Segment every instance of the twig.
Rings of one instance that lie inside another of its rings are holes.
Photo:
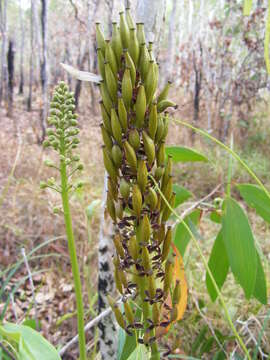
[[[193,296],[193,300],[197,309],[197,310],[207,325],[215,340],[222,351],[228,356],[227,352],[226,351],[221,343],[218,338],[211,324],[201,310],[198,303],[197,299]]]
[[[107,316],[111,313],[112,309],[110,308],[108,308],[101,313],[95,318],[85,325],[84,329],[85,333],[87,331],[98,324],[100,320]],[[59,355],[62,356],[73,344],[77,343],[78,339],[78,335],[77,335],[71,339],[59,352]]]
[[[80,18],[79,16],[79,12],[77,7],[73,1],[74,0],[69,0],[70,3],[74,10],[75,14],[76,21],[77,19],[81,25],[85,28],[87,27],[85,21]]]
[[[107,308],[96,317],[90,321],[90,322],[85,325],[84,330],[85,332],[89,330],[93,327],[97,325],[100,321],[101,320],[107,316],[112,312],[112,310],[109,306],[109,308]],[[78,341],[78,335],[77,335],[74,337],[59,351],[59,355],[61,356],[74,344]],[[131,296],[127,296],[120,298],[117,302],[118,305],[129,297],[131,297],[134,295],[129,295]]]
[[[28,273],[29,279],[29,281],[31,289],[33,300],[34,307],[35,313],[35,317],[36,329],[38,332],[39,328],[38,315],[37,304],[35,294],[35,289],[33,280],[31,271],[29,265],[27,257],[25,252],[25,248],[22,248],[21,251],[25,264]]]
[[[180,216],[181,221],[182,220],[194,210],[202,203],[206,201],[208,199],[214,194],[216,193],[221,186],[221,184],[219,184],[208,194],[204,197],[196,202],[194,204],[184,211],[183,212]],[[176,221],[179,222],[180,220]]]
[[[12,292],[10,295],[11,303],[12,308],[15,319],[17,322],[18,318],[16,308],[14,300],[14,296]]]
[[[9,356],[11,360],[16,360],[16,359],[10,351],[0,342],[0,348],[2,348],[5,354]]]
[[[264,353],[258,343],[257,340],[250,329],[249,328],[249,319],[246,321],[242,321],[238,319],[236,322],[243,326],[242,327],[240,331],[241,333],[243,329],[244,330],[249,334],[249,340],[245,343],[247,344],[251,341],[253,341],[256,347],[257,345],[258,347],[258,351],[259,351],[262,358],[267,357],[267,354]]]

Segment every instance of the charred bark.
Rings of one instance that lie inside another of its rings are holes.
[[[30,45],[31,49],[30,54],[29,75],[29,90],[27,102],[27,111],[32,111],[32,99],[33,85],[34,65],[34,6],[35,0],[31,0],[31,11],[30,30]]]
[[[20,2],[20,30],[21,34],[20,43],[20,75],[19,90],[19,94],[23,94],[24,90],[24,50],[25,34],[24,19],[22,5],[21,0]]]
[[[46,122],[48,110],[48,62],[47,64],[48,58],[47,50],[48,42],[47,44],[48,38],[48,31],[47,27],[48,17],[48,4],[47,0],[41,0],[41,17],[42,39],[42,53],[41,76],[42,95],[43,99],[43,105],[41,113],[41,130],[42,132],[40,141],[43,142],[46,134]]]
[[[0,1],[0,10],[1,30],[1,36],[2,40],[1,51],[1,70],[0,89],[0,103],[2,102],[6,85],[7,76],[6,57],[6,43],[7,23],[7,0],[2,1],[4,2]]]
[[[9,42],[9,44],[7,56],[8,78],[8,111],[7,113],[10,118],[12,116],[13,100],[14,79],[14,58],[15,56],[14,43],[11,39]]]

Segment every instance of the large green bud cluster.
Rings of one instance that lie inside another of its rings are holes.
[[[165,159],[165,141],[168,131],[168,117],[165,110],[177,106],[166,98],[170,87],[170,81],[158,96],[156,95],[158,82],[159,68],[152,51],[152,44],[145,44],[144,24],[138,23],[136,28],[127,8],[125,13],[120,12],[120,24],[113,23],[112,40],[105,40],[98,22],[96,26],[97,53],[99,70],[102,77],[100,91],[102,99],[100,103],[103,120],[101,130],[104,143],[103,149],[104,163],[108,176],[107,210],[118,229],[114,239],[116,254],[114,261],[116,286],[122,295],[135,294],[135,299],[143,310],[143,321],[135,316],[135,312],[129,300],[124,303],[125,312],[124,316],[114,303],[112,306],[118,322],[129,334],[138,329],[143,329],[141,340],[147,345],[155,342],[155,329],[162,324],[166,326],[175,319],[175,308],[171,308],[171,318],[160,321],[159,315],[171,289],[173,266],[173,260],[169,258],[172,230],[166,223],[171,213],[169,208],[156,189],[151,176],[157,181],[170,206],[174,206],[175,196],[173,192],[172,167],[172,158]]]
[[[47,134],[46,138],[43,143],[43,147],[50,147],[59,153],[60,164],[55,164],[50,160],[45,160],[45,165],[56,169],[60,171],[61,169],[61,165],[64,165],[69,171],[70,176],[78,170],[82,170],[83,166],[80,162],[80,157],[74,153],[74,149],[76,149],[79,143],[79,139],[78,137],[79,131],[77,118],[77,114],[74,113],[75,108],[75,104],[74,94],[69,91],[67,86],[64,82],[60,82],[55,88],[50,107],[50,116],[47,123],[51,126],[46,130]],[[55,182],[54,178],[50,178],[47,183],[45,182],[41,182],[41,188],[51,187],[60,192],[61,192],[61,188]],[[80,182],[77,187],[81,186]],[[72,185],[70,188],[74,188]]]

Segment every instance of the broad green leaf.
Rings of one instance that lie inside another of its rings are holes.
[[[221,229],[215,240],[211,253],[208,264],[209,267],[217,284],[219,289],[221,289],[226,279],[229,269],[229,260],[227,254],[225,245],[223,241],[222,231]],[[215,301],[217,297],[217,293],[213,283],[208,273],[206,275],[206,283],[207,289],[212,301]]]
[[[190,238],[190,234],[189,233],[182,222],[176,226],[176,228],[174,236],[174,243],[182,256],[183,257],[187,246],[189,242]],[[197,225],[198,225],[200,219],[201,213],[201,212],[198,208],[184,218],[185,223],[191,228]]]
[[[231,269],[236,279],[244,290],[246,298],[249,299],[252,295],[254,290],[257,268],[257,258],[253,235],[246,215],[240,205],[232,198],[228,197],[223,203],[222,229],[223,239],[227,252]]]
[[[117,359],[122,360],[128,359],[135,349],[137,345],[136,338],[135,334],[134,334],[131,336],[127,336],[126,332],[122,329],[120,327],[119,332],[118,352],[118,354]]]
[[[192,193],[187,190],[183,187],[176,184],[173,185],[173,190],[176,194],[175,204],[175,208],[176,208],[183,203],[189,198],[192,196],[193,196]]]
[[[210,216],[210,220],[216,223],[220,224],[221,222],[221,214],[216,210],[215,210],[211,212]]]
[[[207,162],[208,160],[205,156],[194,150],[190,148],[177,146],[169,146],[167,147],[166,148],[166,155],[171,155],[174,162]]]
[[[22,323],[22,325],[27,326],[33,329],[33,330],[37,330],[37,324],[35,319],[30,318],[26,318]],[[38,326],[40,330],[41,327],[41,323],[42,322],[38,321]]]
[[[18,351],[20,356],[20,360],[33,360],[37,359],[42,360],[61,360],[60,356],[54,347],[40,334],[28,326],[12,324],[13,323],[7,323],[0,326],[0,334],[9,341],[17,343],[18,347]]]
[[[128,360],[148,360],[150,358],[149,353],[144,345],[140,345],[136,347],[136,348],[128,358]]]
[[[240,184],[236,186],[240,192],[241,195],[249,206],[255,209],[258,215],[260,215],[263,219],[269,223],[270,223],[270,200],[263,190],[259,187],[255,185],[249,184]]]
[[[257,269],[256,280],[253,294],[255,298],[261,302],[261,303],[266,305],[267,303],[267,294],[266,281],[264,272],[259,254],[257,253]]]

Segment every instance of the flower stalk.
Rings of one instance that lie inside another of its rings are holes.
[[[175,196],[173,192],[172,159],[165,157],[165,142],[168,131],[168,119],[167,112],[169,108],[176,108],[176,104],[166,98],[171,85],[170,81],[157,97],[159,67],[154,57],[152,44],[145,44],[144,24],[138,23],[136,29],[129,10],[121,12],[119,25],[113,23],[113,35],[111,40],[105,40],[99,22],[96,27],[96,35],[99,71],[103,79],[99,86],[102,99],[100,102],[102,118],[101,131],[104,144],[102,148],[105,168],[108,174],[108,188],[106,210],[112,219],[116,230],[114,241],[115,253],[114,260],[116,288],[126,299],[123,313],[111,298],[110,303],[118,324],[130,335],[139,335],[138,342],[143,344],[151,350],[151,360],[160,360],[157,338],[157,330],[168,325],[177,319],[177,304],[169,300],[175,289],[172,277],[174,259],[170,251],[171,229],[167,224],[171,211],[157,191],[150,175],[154,177],[161,187],[170,205],[174,204]],[[141,314],[136,313],[136,308],[142,309]],[[133,301],[129,300],[131,294]]]
[[[68,247],[72,270],[76,301],[77,313],[77,321],[79,341],[80,360],[87,360],[84,327],[84,312],[81,281],[78,262],[77,258],[76,249],[69,202],[69,193],[77,188],[71,182],[71,178],[74,173],[83,169],[82,165],[79,161],[79,156],[72,153],[76,149],[79,142],[78,135],[79,131],[76,116],[73,112],[75,107],[73,94],[68,92],[67,86],[62,82],[56,87],[51,104],[51,116],[47,121],[52,127],[47,129],[47,137],[44,142],[44,147],[52,147],[59,155],[59,163],[57,166],[49,160],[45,161],[46,165],[59,171],[60,175],[60,184],[58,185],[53,177],[46,182],[41,182],[41,189],[50,188],[55,190],[61,194],[62,204],[62,208],[64,217]],[[81,187],[80,182],[77,187]]]

